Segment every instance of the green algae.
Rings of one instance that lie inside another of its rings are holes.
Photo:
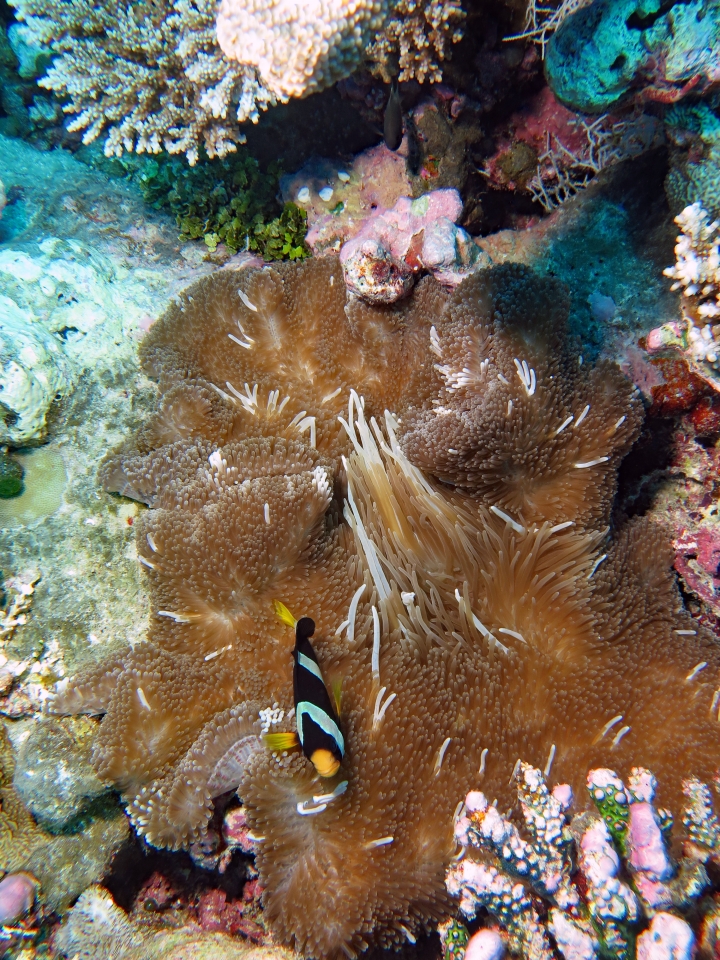
[[[204,240],[211,253],[222,243],[232,255],[243,250],[258,254],[266,260],[298,260],[311,255],[305,241],[307,229],[307,214],[293,203],[282,205],[278,199],[281,168],[276,162],[262,170],[257,160],[241,152],[222,158],[208,159],[205,155],[192,167],[184,157],[162,154],[152,157],[127,155],[109,162],[89,155],[88,160],[113,175],[128,177],[137,183],[147,204],[155,209],[169,212],[175,219],[182,241]]]
[[[16,497],[23,492],[23,479],[24,471],[22,465],[15,459],[5,452],[0,451],[0,498],[5,499]]]

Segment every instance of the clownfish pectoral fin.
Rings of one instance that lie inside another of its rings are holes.
[[[331,688],[337,716],[340,717],[341,713],[341,699],[343,678],[341,677],[335,679],[332,683]]]
[[[299,747],[300,743],[296,732],[281,732],[277,733],[267,733],[262,735],[262,740],[266,747],[274,752],[281,752]]]
[[[289,626],[295,629],[297,621],[285,605],[281,602],[274,599],[273,604],[276,615],[285,623]]]

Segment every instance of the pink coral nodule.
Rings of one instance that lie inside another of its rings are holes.
[[[7,924],[15,922],[31,910],[34,903],[38,882],[33,876],[27,873],[21,872],[5,876],[0,883],[0,924]]]

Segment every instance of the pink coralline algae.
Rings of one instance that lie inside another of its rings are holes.
[[[355,236],[366,221],[376,212],[391,208],[401,196],[411,194],[411,185],[406,173],[406,162],[402,155],[388,149],[384,143],[360,153],[347,167],[327,159],[311,159],[296,173],[283,176],[280,182],[283,201],[295,203],[307,213],[308,221],[307,244],[316,256],[326,252],[337,253],[345,242]]]
[[[439,282],[454,287],[478,264],[481,256],[480,250],[465,231],[456,224],[462,213],[462,201],[457,190],[449,188],[433,191],[414,200],[402,196],[391,210],[379,211],[365,223],[359,233],[342,247],[340,257],[348,290],[372,303],[393,303],[410,293],[416,276],[423,270],[431,272]]]
[[[9,924],[13,923],[25,915],[32,909],[35,899],[38,883],[30,874],[24,872],[6,875],[0,883],[0,924]]]
[[[228,933],[232,935],[241,934],[256,943],[263,943],[266,938],[266,932],[259,922],[259,895],[260,889],[256,880],[245,885],[242,899],[230,899],[224,890],[217,889],[207,890],[200,897],[197,907],[198,922],[203,930]]]

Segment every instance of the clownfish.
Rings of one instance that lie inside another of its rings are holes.
[[[320,776],[331,777],[337,773],[344,754],[344,740],[340,729],[338,712],[333,705],[324,682],[318,661],[309,639],[315,633],[315,622],[307,616],[296,620],[285,606],[278,601],[274,601],[275,610],[280,618],[295,629],[295,646],[292,653],[294,659],[293,684],[297,732],[264,734],[263,740],[270,749],[277,751],[291,749],[299,745]]]

